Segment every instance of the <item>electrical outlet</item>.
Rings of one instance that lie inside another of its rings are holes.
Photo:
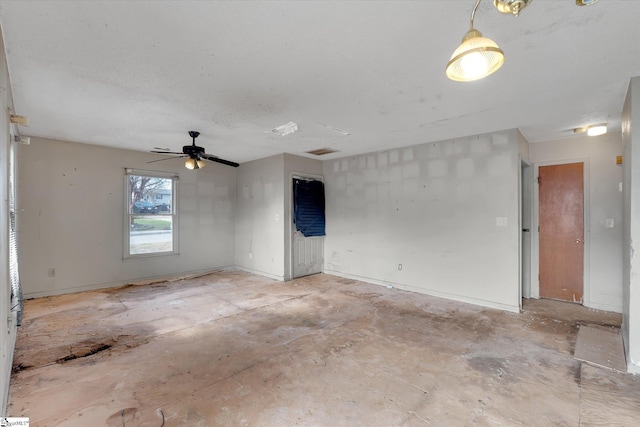
[[[54,268],[49,268],[48,276],[51,277],[55,277],[56,275],[56,269]]]
[[[496,226],[501,227],[506,227],[508,226],[508,222],[507,217],[496,217]]]

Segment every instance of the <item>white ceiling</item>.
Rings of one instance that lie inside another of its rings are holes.
[[[198,141],[208,152],[240,163],[284,152],[302,155],[305,151],[329,146],[341,152],[320,158],[325,159],[518,127],[531,143],[573,136],[572,128],[607,121],[611,130],[619,130],[623,103],[630,77],[640,76],[640,0],[603,0],[591,6],[577,7],[574,0],[534,0],[517,18],[497,12],[491,0],[482,1],[476,15],[475,27],[500,45],[506,56],[505,65],[491,77],[472,83],[450,82],[444,75],[445,64],[467,30],[474,0],[427,0],[423,1],[82,1],[0,1],[0,15],[17,114],[29,116],[29,127],[20,127],[21,134],[147,151],[161,146],[175,150],[190,142],[187,130],[198,130],[202,134]],[[292,120],[300,130],[284,137],[268,131]],[[348,131],[347,136],[330,128]]]

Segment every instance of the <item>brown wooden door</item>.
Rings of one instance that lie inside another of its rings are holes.
[[[539,251],[540,263],[540,297],[582,303],[583,295],[584,211],[583,163],[558,165],[539,167],[539,217],[540,231],[539,235],[540,247]]]

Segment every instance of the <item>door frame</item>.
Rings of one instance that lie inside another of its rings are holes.
[[[576,158],[572,159],[534,163],[533,209],[531,223],[532,227],[531,246],[531,293],[530,298],[540,299],[539,265],[539,187],[536,182],[539,176],[539,168],[542,166],[551,166],[578,163],[583,163],[583,218],[584,222],[583,226],[584,230],[583,266],[583,295],[582,306],[591,307],[590,294],[590,197],[590,185],[589,180],[590,172],[589,158]]]
[[[531,292],[531,278],[532,242],[533,226],[531,217],[533,210],[532,204],[533,194],[533,165],[528,161],[520,156],[519,184],[519,252],[520,256],[519,271],[519,294],[518,298],[520,310],[522,312],[522,298],[530,298]],[[524,228],[529,228],[529,238],[525,240]]]
[[[294,178],[306,180],[316,180],[324,183],[324,176],[302,172],[291,171],[289,174],[288,185],[288,195],[289,201],[288,205],[287,224],[285,228],[285,259],[288,264],[287,268],[285,268],[285,281],[293,280],[293,234],[292,230],[293,222],[293,180]],[[326,198],[326,192],[325,194],[325,200]]]

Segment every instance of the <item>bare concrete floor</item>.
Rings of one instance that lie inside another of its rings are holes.
[[[583,364],[572,357],[579,324],[592,324],[617,328],[621,316],[554,301],[527,301],[524,314],[512,314],[321,274],[283,283],[240,272],[221,272],[195,279],[90,292],[26,301],[24,324],[19,331],[10,395],[9,416],[26,416],[34,426],[395,426],[640,425],[640,379]]]

